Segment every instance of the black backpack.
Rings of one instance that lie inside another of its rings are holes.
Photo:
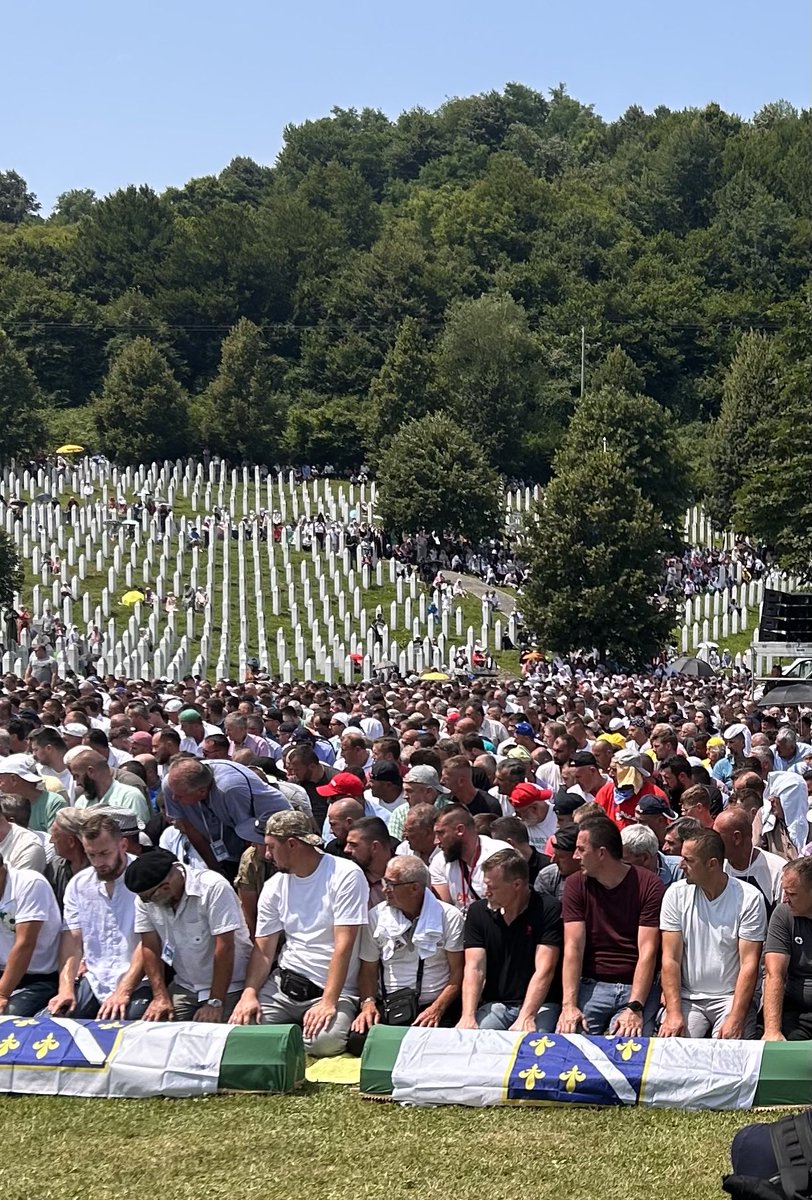
[[[732,1149],[733,1173],[723,1178],[723,1189],[735,1200],[810,1200],[812,1196],[812,1108],[806,1112],[796,1116],[789,1116],[769,1125],[761,1124],[746,1127],[737,1134]],[[760,1174],[740,1173],[743,1156],[751,1172],[755,1155]]]

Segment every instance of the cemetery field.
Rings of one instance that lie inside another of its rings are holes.
[[[85,1100],[38,1097],[0,1097],[0,1118],[5,1132],[0,1149],[0,1180],[6,1200],[140,1200],[146,1186],[156,1186],[164,1200],[263,1200],[270,1194],[282,1200],[343,1200],[354,1195],[369,1200],[469,1200],[488,1195],[504,1200],[595,1200],[715,1200],[722,1195],[719,1179],[729,1170],[729,1146],[735,1131],[759,1116],[747,1113],[707,1113],[631,1108],[464,1109],[451,1107],[423,1110],[364,1100],[351,1090],[320,1086],[289,1096],[221,1096],[192,1100]]]
[[[195,672],[235,677],[245,670],[245,660],[254,656],[273,674],[299,676],[347,678],[349,654],[389,658],[410,669],[433,667],[437,654],[414,639],[434,638],[445,662],[453,646],[485,640],[503,673],[518,674],[519,653],[496,650],[494,621],[483,631],[482,601],[472,592],[456,599],[444,619],[429,619],[425,610],[431,598],[423,584],[396,580],[389,560],[363,571],[348,551],[329,558],[291,544],[211,539],[210,546],[189,547],[188,530],[219,505],[238,520],[261,507],[278,508],[295,520],[301,511],[316,512],[321,508],[340,519],[355,511],[362,517],[374,511],[374,484],[363,490],[337,480],[325,485],[275,487],[268,503],[267,489],[246,473],[204,482],[179,478],[172,465],[112,474],[106,479],[86,463],[65,477],[46,476],[36,486],[63,503],[72,494],[83,501],[75,525],[59,527],[48,503],[31,501],[25,515],[25,530],[15,524],[25,575],[21,601],[37,616],[46,601],[81,628],[96,624],[105,636],[104,664],[134,676]],[[123,528],[108,520],[107,499],[115,494],[133,502],[146,481],[153,493],[171,502],[174,520],[165,537],[146,519]],[[168,617],[162,600],[171,592],[179,597],[188,584],[204,588],[209,598],[204,613],[187,613],[181,606]],[[72,599],[65,608],[46,565],[55,553],[62,561],[62,579],[72,586]],[[126,592],[149,586],[159,595],[153,607],[122,604]],[[384,646],[376,651],[369,630],[379,606],[387,626]],[[508,617],[496,614],[506,632]],[[81,493],[91,483],[93,495]]]

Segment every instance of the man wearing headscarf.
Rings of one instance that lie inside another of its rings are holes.
[[[611,778],[596,794],[595,801],[621,830],[630,822],[636,822],[635,810],[641,798],[648,796],[658,796],[668,803],[668,799],[663,790],[652,782],[649,761],[646,757],[624,748],[614,755],[610,767]]]

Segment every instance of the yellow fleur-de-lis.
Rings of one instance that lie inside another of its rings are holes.
[[[10,1051],[19,1049],[20,1043],[14,1035],[15,1034],[10,1034],[0,1042],[0,1056],[4,1056],[10,1052]]]
[[[639,1052],[643,1047],[630,1038],[627,1042],[618,1042],[617,1047],[621,1057],[624,1061],[628,1061],[634,1053]]]
[[[48,1033],[46,1037],[38,1041],[33,1043],[33,1049],[35,1050],[37,1059],[41,1059],[54,1050],[58,1049],[60,1044],[56,1039],[52,1033]]]
[[[111,1021],[113,1022],[99,1023],[98,1028],[102,1030],[123,1028],[123,1022],[119,1021]]]
[[[559,1078],[565,1085],[565,1090],[571,1093],[575,1091],[578,1083],[582,1082],[586,1079],[586,1075],[575,1065],[568,1070],[560,1074]]]
[[[532,1066],[519,1072],[519,1078],[523,1079],[526,1090],[533,1090],[537,1082],[545,1077],[545,1072],[541,1070],[535,1063]]]
[[[23,1019],[25,1018],[20,1018],[13,1021],[14,1026],[17,1027],[36,1026],[39,1022],[35,1019],[31,1018]]]
[[[530,1040],[529,1045],[534,1049],[536,1056],[540,1056],[544,1054],[546,1049],[553,1048],[557,1044],[545,1035],[541,1038]]]

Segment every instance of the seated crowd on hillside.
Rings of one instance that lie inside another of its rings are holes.
[[[541,659],[531,680],[512,683],[402,680],[356,686],[299,684],[61,678],[42,669],[3,678],[0,696],[0,1016],[48,1013],[81,1018],[299,1023],[310,1055],[358,1054],[373,1024],[695,1038],[812,1039],[812,745],[809,710],[757,705],[728,680],[664,682],[645,676],[611,676]]]

